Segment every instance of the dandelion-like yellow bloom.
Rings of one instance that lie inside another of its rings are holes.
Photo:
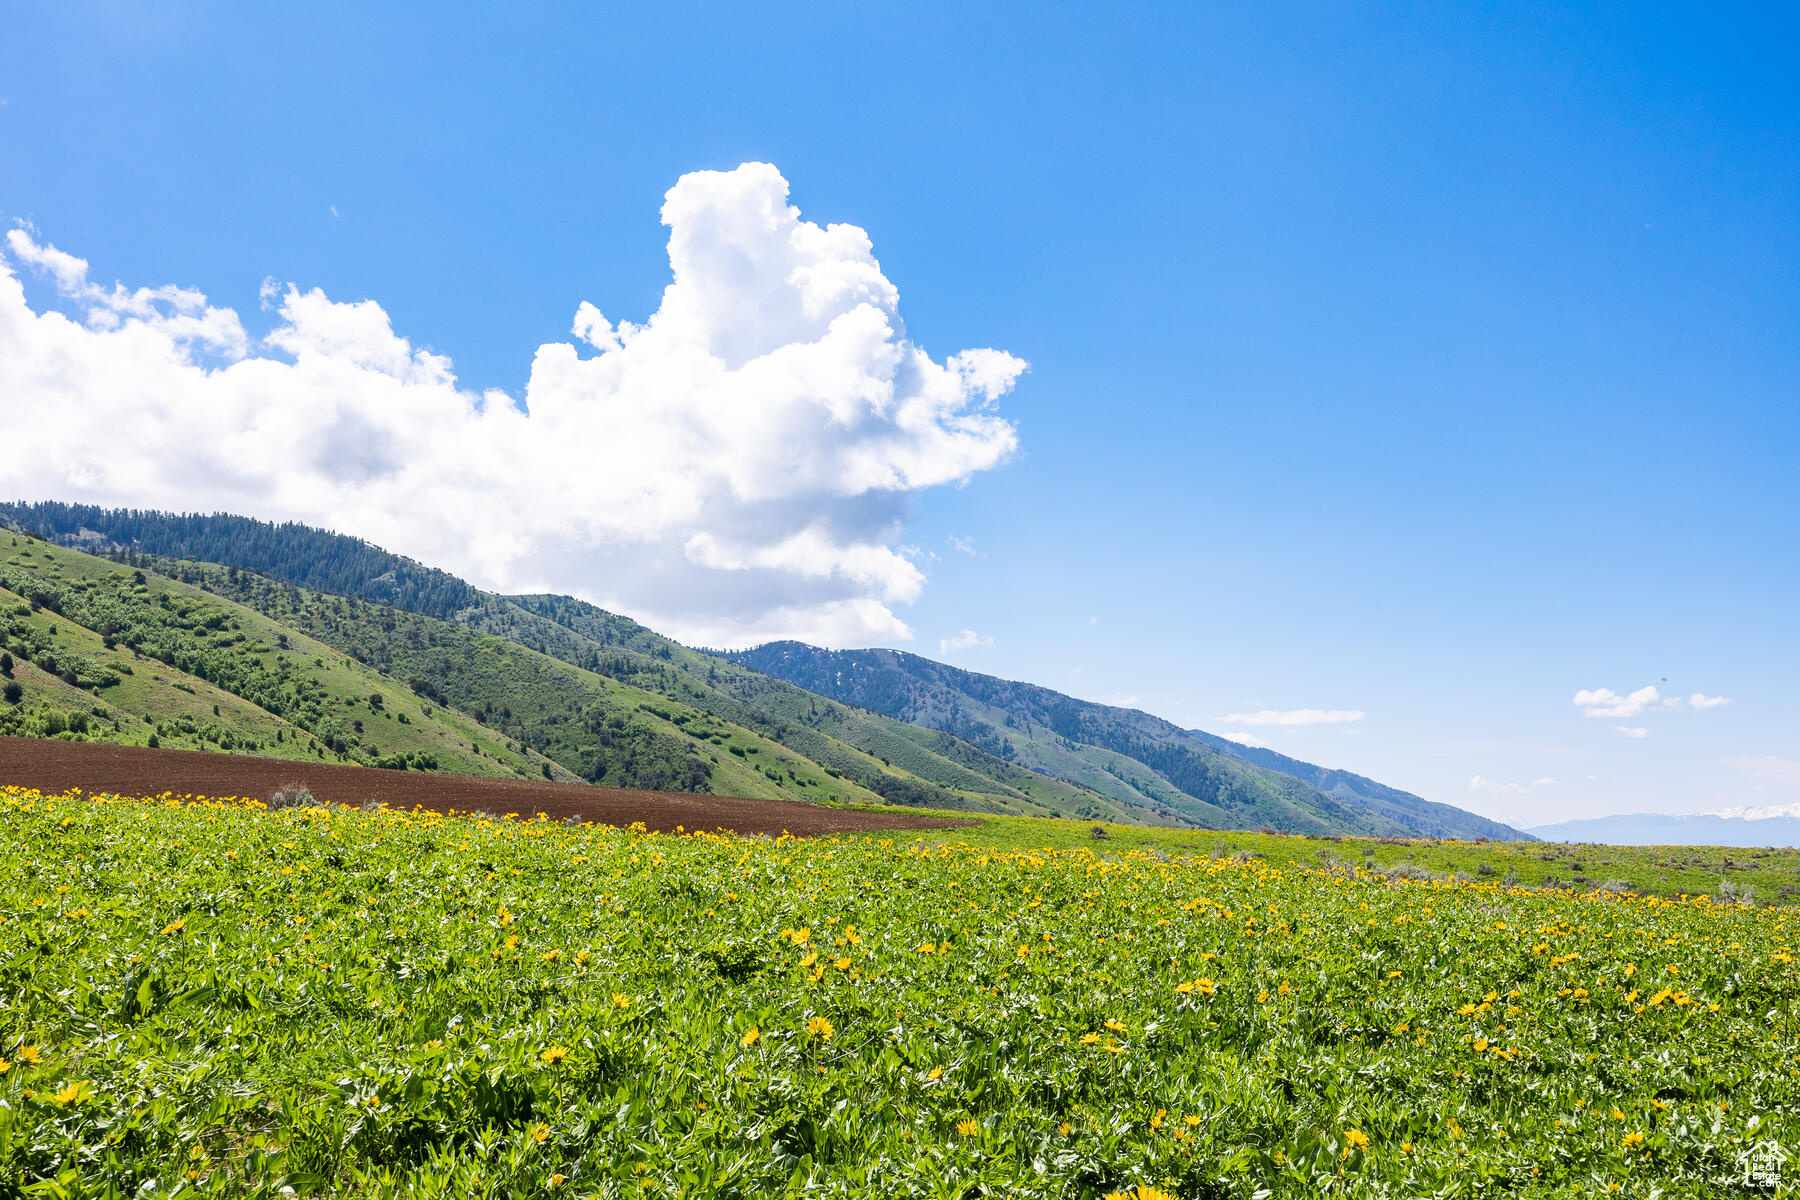
[[[540,1052],[539,1058],[545,1064],[552,1065],[566,1058],[569,1052],[567,1047],[561,1046],[552,1046]]]
[[[835,1029],[831,1022],[822,1016],[815,1016],[808,1021],[805,1027],[805,1032],[822,1040],[829,1041],[835,1032]]]
[[[760,1030],[759,1026],[753,1025],[742,1037],[740,1040],[742,1046],[747,1047],[753,1046],[760,1038]]]
[[[935,1081],[942,1077],[942,1070],[941,1066],[934,1066],[928,1073],[927,1078],[931,1081]]]
[[[1099,1043],[1101,1039],[1099,1034],[1091,1032],[1081,1035],[1080,1043],[1084,1045],[1093,1045]]]
[[[550,1134],[550,1129],[548,1125],[543,1123],[539,1123],[530,1130],[530,1135],[534,1142],[540,1144],[544,1143],[548,1138]]]
[[[979,1125],[972,1119],[966,1118],[958,1122],[956,1127],[958,1132],[965,1137],[970,1136],[974,1136],[979,1130]]]

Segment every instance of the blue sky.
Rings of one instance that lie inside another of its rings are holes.
[[[1145,708],[1511,820],[1800,802],[1800,469],[1800,87],[1794,21],[1773,6],[1679,9],[1654,6],[794,6],[777,15],[735,7],[393,9],[72,3],[13,12],[0,56],[0,217],[85,263],[92,281],[196,289],[259,338],[302,318],[265,307],[264,279],[339,302],[375,300],[398,335],[451,360],[457,385],[523,399],[539,346],[564,341],[584,300],[615,322],[649,319],[671,278],[663,197],[686,173],[774,163],[804,221],[865,229],[909,339],[939,363],[967,347],[995,347],[1031,364],[987,409],[1017,434],[1009,453],[992,439],[857,517],[916,563],[920,586],[889,582],[882,606],[916,635],[898,645],[969,667]],[[652,546],[615,569],[645,583],[616,596],[561,556],[531,569],[689,632],[721,630],[788,575],[735,570],[718,613],[658,608],[666,547]],[[76,474],[0,477],[15,490],[166,504],[171,493]],[[54,263],[15,246],[14,268],[36,315],[100,303],[52,288]],[[738,527],[762,516],[710,508],[703,517],[724,541],[711,565],[767,550]],[[1577,691],[1659,689],[1630,716],[1584,716]],[[1229,715],[1307,709],[1363,713],[1357,720],[1293,725],[1228,723]],[[379,537],[389,516],[350,507],[339,523]],[[849,598],[805,590],[799,606]],[[595,445],[596,465],[629,446]]]

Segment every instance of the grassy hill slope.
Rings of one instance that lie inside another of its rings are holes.
[[[474,774],[572,779],[572,774],[464,714],[430,702],[296,629],[176,580],[17,535],[0,533],[0,639],[13,660],[12,680],[20,689],[18,701],[0,705],[0,733],[81,736],[102,741],[230,751]]]
[[[710,780],[701,787],[762,795],[772,783],[784,794],[1135,822],[1180,821],[1173,814],[1119,802],[1069,782],[1024,770],[956,739],[874,714],[829,704],[784,682],[702,655],[636,624],[566,597],[500,597],[360,540],[296,525],[278,526],[228,515],[185,516],[60,504],[0,505],[0,518],[73,546],[111,553],[133,564],[180,573],[186,580],[288,621],[303,621],[309,633],[397,678],[418,680],[451,704],[476,713],[583,774],[588,773],[570,730],[582,724],[566,699],[529,695],[517,704],[511,689],[524,687],[529,693],[549,677],[478,669],[472,677],[468,645],[442,626],[433,631],[380,613],[447,618],[456,628],[517,644],[637,690],[623,695],[628,712],[623,715],[635,727],[647,720],[666,733],[660,709],[691,722],[698,713],[760,736],[746,736],[731,755],[751,764],[747,775],[722,759],[723,774],[738,783]],[[257,581],[263,575],[313,591],[339,592],[343,605],[278,607],[282,602]],[[630,753],[631,747],[594,747],[627,759],[634,786],[696,786],[664,772],[652,779],[642,769],[659,756]],[[834,783],[823,790],[795,764],[810,761]],[[460,688],[453,696],[432,679],[456,679]],[[213,570],[209,563],[249,568],[254,574]],[[368,610],[354,608],[349,597],[377,602]],[[700,747],[708,762],[720,756],[714,746]]]
[[[1062,783],[999,764],[997,773],[1045,795],[1046,801],[936,753],[909,737],[889,730],[868,750],[835,736],[839,729],[860,734],[853,719],[807,725],[737,699],[688,669],[715,660],[670,643],[655,654],[588,636],[494,596],[450,622],[353,599],[324,596],[211,564],[181,562],[161,565],[200,587],[221,593],[306,632],[426,696],[467,711],[595,783],[834,801],[891,802],[993,812],[1073,813],[1088,796]],[[1129,812],[1104,804],[1092,806],[1094,816],[1130,820]],[[804,693],[780,683],[794,705]],[[735,667],[724,674],[753,675]]]
[[[1166,806],[1211,829],[1267,826],[1285,832],[1405,836],[1517,838],[1517,831],[1475,815],[1385,788],[1377,798],[1342,786],[1327,790],[1314,781],[1247,760],[1152,714],[1079,700],[1046,688],[965,671],[896,650],[828,651],[795,642],[779,642],[723,657],[841,701],[866,707],[925,727],[944,730],[1029,767],[1091,784],[1116,797],[1133,797]]]
[[[898,652],[870,651],[857,661],[792,642],[721,657],[686,648],[630,620],[565,596],[493,596],[449,575],[356,539],[296,525],[274,525],[229,515],[181,516],[56,504],[0,505],[0,517],[61,540],[176,573],[192,583],[252,607],[493,726],[587,779],[649,787],[767,789],[833,799],[879,798],[908,805],[1207,828],[1273,828],[1296,833],[1517,837],[1505,826],[1348,774],[1287,760],[1264,762],[1231,745],[1140,712],[1088,704],[1041,687],[975,675]]]

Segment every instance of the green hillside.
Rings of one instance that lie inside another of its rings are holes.
[[[1068,786],[986,758],[972,747],[948,746],[998,779],[940,753],[900,722],[886,730],[813,696],[814,725],[773,715],[779,705],[745,703],[688,674],[691,667],[714,660],[683,649],[683,662],[597,641],[495,597],[460,625],[352,598],[320,594],[230,567],[139,558],[135,567],[8,533],[0,562],[0,606],[18,699],[0,706],[0,732],[453,771],[580,780],[617,786],[850,802],[895,802],[974,811],[1058,813],[1130,821],[1134,815]],[[799,718],[799,689],[767,680]],[[753,673],[729,665],[722,671],[742,685]],[[870,743],[869,751],[839,739],[835,728]],[[482,625],[511,629],[511,638],[483,632]],[[527,636],[562,657],[524,644]]]
[[[1285,758],[1295,772],[1320,772],[1311,779],[1221,750],[1214,741],[1147,713],[1082,701],[1043,687],[964,671],[907,653],[890,650],[829,651],[795,642],[779,642],[723,657],[838,700],[961,737],[1011,761],[1093,787],[1118,800],[1166,807],[1200,825],[1216,828],[1266,827],[1285,832],[1401,836],[1518,838],[1517,832],[1495,822],[1342,773],[1328,772]],[[1349,785],[1351,779],[1380,791],[1364,794]]]
[[[949,747],[989,770],[986,774],[931,748],[907,725],[889,721],[880,726],[792,687],[666,642],[648,652],[596,628],[582,632],[501,598],[488,596],[453,623],[359,600],[326,596],[211,564],[159,562],[163,569],[303,631],[427,697],[470,713],[594,783],[835,801],[886,802],[992,812],[1039,812],[1131,821],[1133,813],[1069,786],[994,760],[971,747]],[[752,700],[731,695],[732,684]]]
[[[500,596],[360,540],[298,525],[278,525],[227,515],[175,515],[45,503],[0,506],[0,519],[147,571],[166,573],[323,644],[428,703],[456,710],[578,778],[614,785],[856,801],[1209,829],[1260,828],[1312,834],[1517,837],[1506,827],[1356,776],[1274,756],[1265,762],[1233,745],[1140,712],[1089,704],[1040,687],[980,676],[893,651],[830,652],[787,642],[727,656],[687,648],[630,620],[563,595]]]
[[[626,769],[598,776],[599,782],[765,794],[860,800],[1137,823],[1171,821],[1171,814],[1109,799],[1086,788],[1023,770],[966,743],[873,714],[833,705],[792,686],[681,646],[629,620],[565,597],[504,597],[481,592],[453,576],[352,538],[296,525],[275,525],[222,514],[200,517],[46,503],[0,505],[0,519],[72,546],[111,553],[135,566],[165,570],[287,622],[398,679],[419,681],[447,703],[471,712],[591,778],[596,755]],[[656,708],[690,722],[700,713],[744,732],[739,745],[717,764],[718,746],[706,745],[685,759],[655,733],[678,733]],[[606,693],[623,701],[629,731],[601,728],[606,741],[576,733],[587,718],[581,704],[594,700],[595,674],[632,690]],[[495,645],[467,639],[470,632],[521,645],[587,673],[572,676],[486,661]],[[296,594],[337,593],[342,603],[300,603]],[[262,585],[271,580],[300,586],[277,595]],[[212,563],[248,568],[250,573],[215,570]],[[410,617],[452,618],[423,626]],[[691,778],[698,763],[707,775],[699,785]],[[795,765],[801,758],[819,768],[810,773]],[[357,608],[352,597],[377,603]]]
[[[249,609],[166,577],[12,534],[0,534],[0,632],[17,696],[0,705],[0,733],[27,736],[78,736],[98,741],[252,753],[267,756],[451,771],[464,774],[572,779],[572,774],[464,714],[430,702],[325,644]]]

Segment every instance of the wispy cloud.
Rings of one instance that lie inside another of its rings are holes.
[[[1621,718],[1634,717],[1658,703],[1661,698],[1656,686],[1646,686],[1626,695],[1621,695],[1609,688],[1602,688],[1577,691],[1572,703],[1583,708],[1586,717]]]
[[[1733,757],[1720,760],[1723,765],[1760,783],[1771,783],[1788,786],[1800,787],[1800,760],[1771,756]]]
[[[1551,777],[1540,777],[1529,784],[1507,781],[1490,780],[1478,774],[1469,779],[1468,791],[1477,793],[1496,796],[1528,794],[1536,790],[1555,785],[1557,781]]]
[[[1262,710],[1255,712],[1229,714],[1219,719],[1225,723],[1264,726],[1278,726],[1293,727],[1354,722],[1362,720],[1366,714],[1361,710],[1327,710],[1312,708],[1289,710]]]
[[[1251,748],[1266,748],[1269,743],[1254,735],[1240,731],[1227,731],[1216,735],[1222,738]]]
[[[1624,695],[1607,688],[1579,690],[1573,697],[1573,703],[1584,710],[1585,717],[1618,719],[1635,717],[1650,710],[1676,710],[1688,707],[1698,710],[1714,709],[1731,703],[1730,699],[1696,692],[1687,698],[1661,695],[1657,687],[1650,685]]]
[[[952,653],[979,647],[991,647],[994,643],[993,636],[981,636],[971,629],[964,629],[952,637],[939,640],[939,653]]]
[[[1650,731],[1645,727],[1634,727],[1623,725],[1615,725],[1616,731],[1625,737],[1631,739],[1640,739],[1647,738]]]
[[[970,556],[975,556],[977,552],[974,545],[973,539],[952,534],[946,537],[946,541],[956,552]]]

